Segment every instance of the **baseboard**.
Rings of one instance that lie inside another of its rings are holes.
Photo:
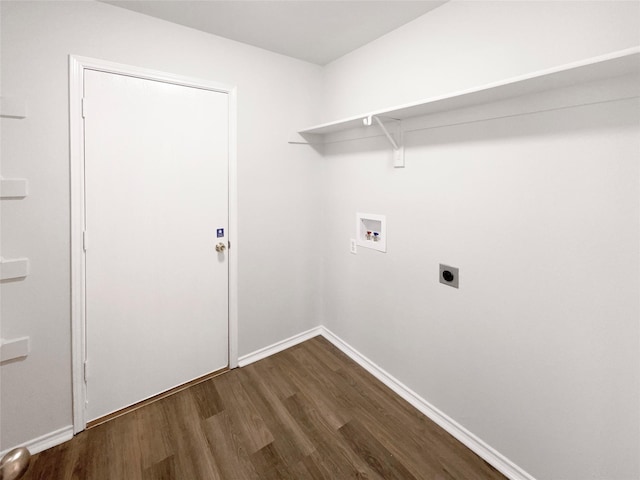
[[[294,346],[316,336],[321,335],[323,327],[314,327],[314,328],[293,336],[281,341],[268,346],[246,355],[239,357],[238,361],[238,365],[242,367]]]
[[[29,441],[0,452],[0,458],[6,454],[9,451],[17,447],[27,447],[31,454],[35,454],[43,451],[47,449],[61,444],[73,438],[73,425],[67,426],[36,438]]]
[[[535,480],[535,478],[526,472],[448,416],[428,402],[344,341],[325,327],[320,327],[320,334],[367,371],[454,437],[505,476],[512,480]]]

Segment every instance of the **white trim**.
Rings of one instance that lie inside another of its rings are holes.
[[[229,367],[234,368],[238,363],[238,272],[237,171],[237,95],[236,88],[207,80],[191,78],[92,58],[69,55],[70,176],[71,250],[71,298],[73,409],[73,433],[77,434],[86,428],[86,389],[83,370],[86,355],[85,312],[83,231],[85,219],[84,204],[84,126],[82,110],[82,100],[84,89],[84,70],[93,70],[214,91],[228,94],[229,108],[229,178],[228,233],[232,246],[229,253],[229,347]]]
[[[229,93],[234,90],[234,87],[204,79],[183,76],[170,73],[147,69],[135,66],[117,63],[104,60],[80,56],[70,55],[70,59],[71,63],[76,63],[81,72],[85,69],[93,70],[144,79],[208,90],[211,90],[223,93]],[[83,83],[81,75],[79,81]]]
[[[228,92],[229,104],[229,159],[228,182],[228,207],[229,211],[228,226],[228,236],[230,248],[228,249],[229,271],[228,287],[229,291],[228,319],[229,351],[229,368],[236,368],[238,364],[238,325],[239,321],[238,310],[238,261],[239,255],[238,244],[238,205],[237,172],[237,89],[233,88]]]
[[[243,367],[255,362],[292,347],[314,337],[322,334],[324,329],[320,326],[311,329],[255,351],[239,358],[239,366]]]
[[[73,438],[73,426],[69,425],[21,444],[10,448],[4,451],[0,452],[0,458],[13,449],[19,447],[26,447],[32,455],[43,451],[47,449],[61,444]]]
[[[321,335],[397,394],[404,399],[479,456],[511,480],[535,480],[535,478],[473,434],[461,425],[414,392],[406,386],[326,328],[321,325],[320,329]]]
[[[85,334],[84,319],[84,257],[83,253],[84,209],[83,193],[84,189],[84,164],[83,160],[84,150],[83,146],[84,128],[82,117],[83,73],[82,59],[71,56],[69,64],[69,109],[70,131],[70,224],[71,274],[71,311],[72,333],[72,396],[73,434],[81,432],[86,426],[85,403],[86,394],[83,367],[85,358],[84,349]]]

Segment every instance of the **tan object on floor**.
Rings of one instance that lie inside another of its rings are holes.
[[[17,448],[10,451],[4,456],[0,462],[0,480],[17,480],[21,478],[27,470],[29,466],[31,455],[27,448],[21,447],[22,448]]]

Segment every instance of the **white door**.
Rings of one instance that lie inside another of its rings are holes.
[[[85,265],[87,419],[91,421],[228,365],[228,271],[227,252],[216,252],[216,243],[226,243],[228,224],[228,97],[225,93],[85,69],[84,79],[86,252]]]

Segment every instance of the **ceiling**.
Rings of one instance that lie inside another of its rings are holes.
[[[317,64],[324,65],[442,5],[447,0],[391,0],[327,0],[323,1],[307,0],[234,0],[99,0],[106,3],[138,12],[213,34]]]

